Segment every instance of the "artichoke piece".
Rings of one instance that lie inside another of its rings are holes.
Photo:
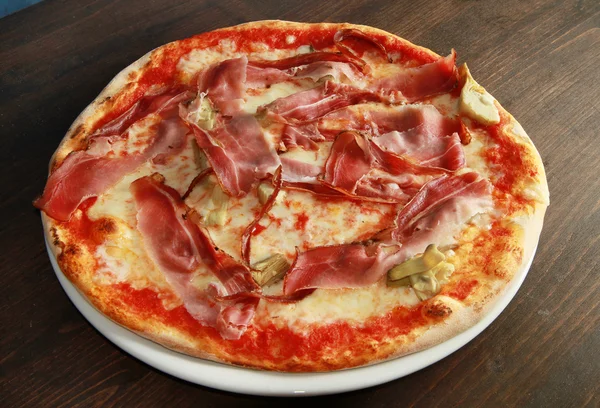
[[[261,204],[265,204],[269,198],[273,193],[275,189],[270,183],[260,183],[258,187],[258,195],[259,201]]]
[[[487,125],[496,124],[500,122],[499,112],[494,103],[494,98],[481,87],[472,77],[466,64],[459,68],[459,73],[465,82],[461,91],[460,102],[460,110],[466,115],[482,124]]]
[[[261,287],[269,285],[274,283],[281,279],[289,269],[290,265],[284,255],[278,253],[262,261],[256,263],[251,267],[253,268],[252,275],[254,279]]]
[[[206,93],[200,93],[195,100],[192,101],[186,109],[185,118],[188,122],[194,123],[199,127],[205,130],[212,130],[216,121],[216,112],[209,99],[206,98]]]
[[[409,277],[411,285],[415,292],[415,293],[421,301],[426,300],[434,296],[440,292],[441,286],[437,279],[433,270],[430,270],[425,272],[417,274],[412,275]]]
[[[435,267],[431,270],[438,282],[442,285],[448,283],[450,277],[455,270],[454,265],[448,262],[441,262]]]
[[[444,254],[438,250],[436,245],[430,244],[422,255],[416,256],[394,267],[388,271],[388,280],[395,281],[416,274],[426,272],[445,260]]]
[[[226,221],[227,212],[229,201],[229,196],[222,190],[221,186],[217,183],[213,188],[212,193],[211,200],[215,208],[207,213],[205,220],[205,225],[210,226],[216,225],[223,226]]]
[[[215,124],[216,119],[216,115],[215,111],[210,102],[204,95],[200,95],[199,106],[198,110],[194,113],[194,120],[200,128],[207,130],[212,130]]]

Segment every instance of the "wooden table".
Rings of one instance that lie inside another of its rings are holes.
[[[566,1],[361,1],[316,1],[302,2],[271,0],[258,2],[234,0],[173,2],[167,0],[143,1],[48,0],[0,20],[0,128],[2,132],[0,218],[0,244],[1,354],[0,405],[9,407],[102,406],[252,406],[283,403],[279,400],[236,395],[186,383],[155,370],[119,350],[89,325],[66,297],[51,268],[43,242],[39,213],[30,204],[44,186],[48,159],[72,121],[118,71],[154,47],[201,32],[248,21],[276,18],[303,21],[347,21],[380,27],[444,54],[454,46],[461,61],[468,61],[474,76],[521,122],[541,152],[548,175],[552,203],[547,214],[538,252],[526,281],[512,303],[486,331],[462,349],[438,363],[412,375],[375,388],[322,398],[326,403],[347,406],[598,406],[600,402],[600,84],[600,2],[592,0]],[[286,403],[313,403],[295,400]]]

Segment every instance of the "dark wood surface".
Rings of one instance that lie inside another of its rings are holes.
[[[0,405],[9,407],[116,406],[259,406],[285,403],[303,405],[315,400],[285,400],[237,395],[190,384],[159,372],[119,350],[89,325],[67,298],[53,273],[44,247],[39,213],[31,207],[31,200],[43,190],[49,158],[74,118],[118,71],[154,47],[204,31],[248,21],[276,18],[301,21],[347,21],[380,27],[443,54],[455,47],[461,62],[467,60],[475,77],[521,122],[541,152],[548,175],[552,203],[547,214],[538,252],[526,281],[512,303],[492,325],[468,345],[438,363],[405,378],[365,390],[321,398],[325,403],[347,406],[501,406],[566,407],[600,405],[600,53],[600,2],[595,0],[563,1],[408,1],[390,0],[293,2],[280,0],[152,1],[48,0],[0,20],[0,127],[3,145],[0,154],[0,282],[1,350]]]

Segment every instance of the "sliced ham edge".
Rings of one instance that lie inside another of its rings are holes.
[[[381,54],[387,61],[391,63],[392,59],[384,45],[380,42],[362,31],[354,28],[348,28],[337,31],[334,37],[334,43],[338,44],[349,38],[363,41],[369,43],[378,50]]]
[[[320,288],[325,289],[352,288],[369,286],[382,278],[390,268],[425,250],[426,246],[432,243],[442,246],[454,244],[456,236],[468,221],[475,215],[491,211],[493,207],[491,196],[491,183],[472,171],[459,175],[446,175],[430,181],[417,194],[398,214],[395,226],[392,230],[373,238],[378,239],[388,238],[386,242],[376,242],[372,244],[347,244],[334,246],[318,247],[298,254],[284,280],[284,294],[289,296],[300,290]],[[382,251],[382,245],[400,245],[397,251]]]
[[[249,65],[260,68],[276,68],[280,70],[284,70],[311,64],[311,63],[327,61],[334,62],[343,62],[352,64],[361,71],[363,71],[366,64],[365,62],[358,58],[338,53],[322,51],[313,52],[301,54],[286,58],[277,60],[255,60],[249,61]]]
[[[154,113],[159,114],[166,110],[170,109],[182,102],[193,99],[193,93],[188,91],[174,90],[170,90],[163,93],[154,95],[146,95],[137,101],[128,109],[118,117],[103,125],[94,131],[90,138],[98,137],[119,136],[123,135],[130,126],[140,120]]]
[[[325,170],[322,182],[336,190],[354,196],[361,196],[372,201],[406,203],[411,197],[410,192],[415,193],[421,186],[413,176],[419,175],[429,177],[438,176],[447,173],[444,169],[424,167],[406,158],[381,149],[374,143],[359,133],[349,131],[340,133],[332,145],[330,153],[325,165]],[[392,190],[372,188],[374,184],[381,185],[382,178],[391,183],[389,187],[395,184],[396,188]],[[411,176],[409,180],[405,178],[399,178],[404,175]],[[404,181],[411,182],[407,185]]]
[[[142,152],[121,156],[110,156],[111,149],[111,138],[108,133],[97,133],[91,136],[87,150],[72,151],[49,176],[42,196],[34,201],[35,206],[57,221],[68,221],[73,213],[85,199],[100,195],[119,181],[126,175],[132,172],[146,161],[151,160],[155,163],[165,163],[168,157],[180,151],[184,148],[189,130],[178,117],[178,106],[180,102],[190,99],[190,92],[181,92],[177,94],[156,95],[144,102],[148,107],[143,116],[139,116],[136,121],[144,118],[151,114],[159,114],[162,120],[155,129],[152,141]],[[134,122],[122,126],[125,132]]]
[[[445,204],[449,202],[465,204],[468,211],[461,213],[464,223],[478,212],[484,212],[492,207],[491,191],[492,187],[490,182],[475,172],[468,172],[458,175],[446,175],[432,180],[425,184],[421,189],[398,214],[395,221],[395,226],[390,232],[390,236],[393,241],[403,243],[412,236],[415,231],[424,234],[424,230],[417,225],[419,221],[425,219],[433,214],[439,214],[444,207],[454,208]],[[482,200],[475,204],[472,200]]]
[[[287,273],[284,280],[284,295],[289,296],[299,291],[310,289],[326,289],[359,288],[375,284],[387,272],[385,259],[386,255],[381,246],[377,244],[370,245],[356,244],[346,244],[342,245],[318,247],[304,252],[297,253],[296,258],[290,269]]]
[[[157,265],[190,314],[201,323],[217,329],[222,337],[228,339],[238,339],[244,333],[254,314],[259,299],[246,299],[219,301],[219,297],[249,292],[259,292],[260,288],[254,281],[248,268],[216,248],[205,231],[196,225],[176,190],[164,184],[164,178],[157,174],[138,179],[131,184],[130,189],[134,197],[137,210],[138,229],[142,235],[144,244],[149,256]],[[200,290],[191,283],[191,275],[201,263],[205,264],[220,281],[222,287],[213,283],[206,289]]]
[[[387,102],[391,100],[388,97],[380,93],[371,90],[358,88],[350,85],[333,82],[329,80],[313,88],[295,93],[286,97],[280,98],[266,105],[259,107],[258,112],[265,112],[271,115],[274,120],[297,124],[314,121],[332,112],[345,107],[366,102]]]
[[[235,115],[241,112],[246,92],[246,84],[247,68],[248,62],[247,57],[243,57],[225,60],[213,65],[199,74],[197,81],[199,93],[205,93],[215,107],[219,110],[222,115],[231,116]]]
[[[239,115],[229,119],[221,121],[216,127],[210,130],[206,130],[199,127],[194,123],[188,122],[193,131],[199,147],[203,150],[221,185],[228,195],[236,197],[242,197],[248,194],[257,183],[275,170],[281,164],[276,151],[265,138],[261,128],[254,116],[250,115]]]
[[[451,91],[459,82],[458,71],[455,64],[456,58],[456,54],[453,49],[451,54],[436,61],[416,67],[404,69],[392,77],[386,77],[375,81],[369,88],[375,91],[393,94],[400,93],[409,102],[415,102],[425,98],[442,94]]]

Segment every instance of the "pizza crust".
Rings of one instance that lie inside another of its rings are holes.
[[[42,213],[42,220],[47,241],[54,257],[65,275],[85,297],[102,313],[117,323],[137,333],[170,349],[189,355],[213,361],[271,370],[290,371],[323,371],[371,364],[423,350],[444,342],[471,327],[482,319],[505,293],[507,285],[494,292],[479,296],[474,303],[467,305],[446,296],[439,296],[427,302],[432,314],[441,313],[441,321],[424,329],[420,328],[408,334],[370,345],[365,343],[365,348],[372,347],[367,354],[347,357],[337,350],[326,358],[309,361],[292,361],[279,365],[264,361],[254,356],[233,355],[222,349],[220,342],[191,336],[177,328],[169,327],[153,317],[142,317],[115,301],[112,289],[99,286],[94,282],[95,261],[92,254],[77,244],[76,238],[67,235],[54,220]],[[151,61],[152,56],[166,46],[172,46],[175,42],[151,51],[116,75],[100,94],[75,120],[50,161],[50,170],[58,164],[87,137],[89,130],[110,106],[114,97],[118,97],[133,86],[132,78],[136,78]],[[549,198],[546,178],[541,158],[530,139],[516,120],[497,104],[501,111],[509,117],[513,129],[511,137],[517,138],[529,145],[538,171],[536,185],[539,189],[539,198],[530,214],[521,216],[519,220],[525,234],[524,242],[514,242],[515,246],[522,248],[522,257],[512,276],[521,277],[536,248]],[[226,30],[243,30],[265,26],[277,27],[282,30],[297,29],[310,29],[312,24],[287,22],[274,20],[243,24]],[[403,39],[381,30],[366,26],[347,24],[325,24],[339,28],[357,28],[364,32],[388,36],[435,58],[440,56],[428,49],[414,45]]]

